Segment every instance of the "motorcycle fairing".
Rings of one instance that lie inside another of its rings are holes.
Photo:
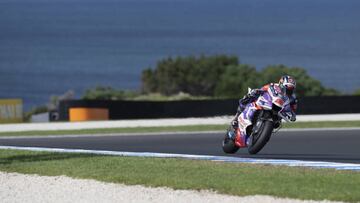
[[[274,104],[283,110],[285,110],[288,105],[289,107],[289,99],[281,93],[281,89],[277,86],[276,86],[269,88],[269,90],[265,92],[260,96],[259,96],[257,100],[247,105],[243,112],[242,112],[238,118],[238,123],[239,127],[236,133],[235,142],[235,144],[239,147],[247,147],[247,140],[249,137],[246,130],[251,124],[252,126],[252,121],[254,114],[256,111],[261,109],[270,110],[273,108],[273,104]]]
[[[260,109],[256,104],[257,103],[253,102],[248,105],[247,105],[245,109],[240,115],[238,118],[238,123],[239,127],[236,133],[235,144],[239,147],[247,147],[247,140],[248,136],[246,132],[247,127],[251,125],[252,125],[252,123],[251,119],[252,119],[255,112]]]

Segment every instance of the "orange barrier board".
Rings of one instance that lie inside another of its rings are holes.
[[[69,109],[69,113],[70,121],[72,122],[83,121],[102,120],[109,120],[109,110],[104,108],[71,108]]]

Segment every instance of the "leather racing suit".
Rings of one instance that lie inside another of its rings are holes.
[[[261,95],[268,90],[270,86],[277,86],[280,84],[276,83],[269,83],[271,84],[264,85],[262,88],[258,89],[254,89],[246,95],[243,98],[239,100],[239,104],[236,115],[232,122],[233,127],[234,126],[237,126],[237,120],[239,116],[244,110],[247,104],[248,104],[257,100],[260,95]],[[294,92],[288,92],[285,94],[289,97],[290,101],[290,105],[292,112],[292,118],[290,118],[291,121],[295,121],[296,119],[296,113],[298,101]]]

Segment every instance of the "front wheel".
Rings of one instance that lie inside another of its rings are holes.
[[[229,130],[225,135],[224,139],[222,143],[222,148],[225,153],[232,154],[236,153],[238,151],[239,147],[236,146],[234,140],[233,136],[235,136],[231,133],[235,133],[233,131]]]
[[[260,128],[256,134],[251,135],[248,139],[250,139],[250,142],[248,146],[248,152],[251,154],[255,154],[259,152],[265,145],[269,140],[271,136],[273,129],[273,122],[268,120],[264,120],[260,127]]]

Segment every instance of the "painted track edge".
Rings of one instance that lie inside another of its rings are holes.
[[[37,151],[42,152],[72,153],[80,153],[102,155],[122,156],[133,157],[140,157],[163,158],[178,158],[196,160],[203,160],[219,162],[238,163],[262,164],[277,165],[281,165],[293,167],[302,167],[330,169],[341,170],[360,171],[360,164],[348,163],[325,162],[321,161],[308,161],[296,160],[274,159],[266,159],[244,158],[236,157],[218,156],[202,155],[180,154],[161,153],[143,152],[133,152],[117,151],[95,150],[73,149],[54,148],[32,147],[3,146],[0,146],[0,149],[17,150]]]

